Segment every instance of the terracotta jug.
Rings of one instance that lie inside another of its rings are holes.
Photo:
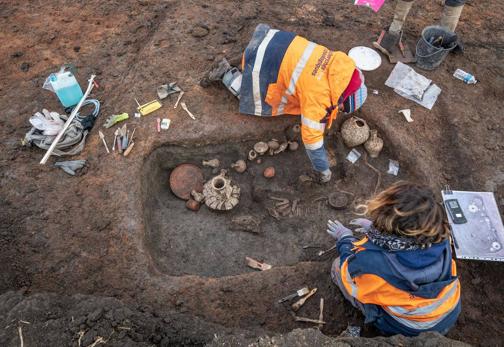
[[[365,142],[364,146],[366,150],[369,154],[371,158],[377,158],[382,150],[383,148],[383,141],[378,135],[378,134],[377,130],[371,130],[369,139]]]

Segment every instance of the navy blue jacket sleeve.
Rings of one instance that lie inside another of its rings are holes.
[[[355,247],[352,242],[354,242],[358,240],[356,237],[352,236],[347,236],[340,239],[337,243],[337,248],[339,253],[340,261],[340,267],[348,257],[355,253],[351,250]]]

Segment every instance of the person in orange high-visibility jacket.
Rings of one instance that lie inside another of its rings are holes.
[[[268,25],[260,24],[256,28],[242,58],[242,75],[236,78],[239,74],[233,75],[233,81],[226,84],[227,76],[222,80],[234,94],[240,98],[240,113],[260,116],[301,115],[301,137],[314,169],[320,173],[322,182],[330,181],[331,175],[327,154],[324,145],[324,132],[330,127],[339,110],[349,114],[359,108],[366,101],[367,93],[363,74],[356,68],[353,60],[344,53],[330,50],[293,33],[271,29]]]
[[[379,194],[362,207],[371,220],[361,218],[351,221],[350,225],[357,225],[366,236],[359,240],[353,236],[353,232],[337,221],[328,221],[328,233],[337,240],[337,247],[340,256],[334,262],[331,273],[333,280],[339,287],[345,297],[366,316],[366,323],[372,323],[386,335],[401,334],[407,336],[414,336],[426,331],[436,331],[444,335],[454,325],[461,311],[460,286],[455,263],[452,257],[449,235],[449,228],[444,209],[437,203],[431,190],[424,186],[403,182],[398,182]]]

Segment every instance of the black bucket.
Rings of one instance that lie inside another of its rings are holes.
[[[428,26],[422,30],[422,36],[418,42],[416,48],[416,63],[418,67],[427,70],[432,70],[438,67],[452,49],[453,50],[457,45],[457,35],[446,28],[439,26]]]

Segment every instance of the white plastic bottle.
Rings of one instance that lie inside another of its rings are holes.
[[[473,75],[464,71],[460,69],[457,69],[453,75],[454,77],[463,81],[464,83],[469,84],[476,84],[477,82],[477,81]]]

